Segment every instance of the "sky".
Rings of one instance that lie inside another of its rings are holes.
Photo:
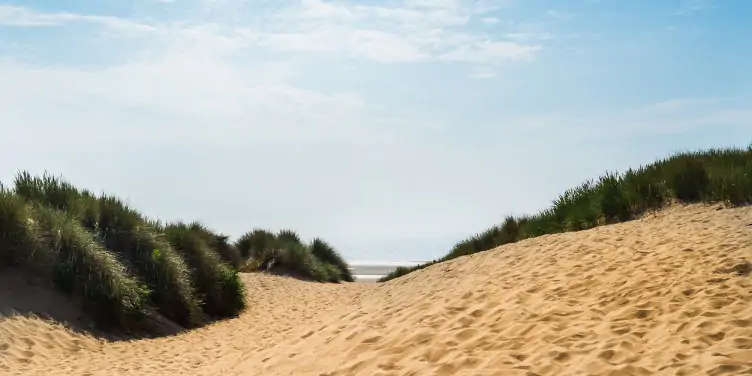
[[[0,181],[8,185],[19,170],[62,176],[81,188],[118,195],[146,215],[164,220],[196,220],[234,237],[254,228],[295,229],[304,239],[325,238],[350,260],[426,260],[445,255],[454,243],[501,221],[506,215],[532,213],[546,207],[563,191],[606,172],[642,165],[680,150],[749,145],[752,140],[752,1],[487,0],[339,0],[137,0],[125,1],[57,0],[0,0]]]

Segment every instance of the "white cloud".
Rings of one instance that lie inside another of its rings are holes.
[[[347,20],[351,19],[354,15],[351,11],[344,7],[336,6],[325,2],[321,0],[301,0],[301,6],[297,13],[297,17],[305,19],[338,19]]]
[[[441,59],[449,61],[454,61],[481,64],[492,64],[504,61],[527,60],[532,59],[540,48],[540,46],[531,45],[525,46],[509,42],[477,42],[474,44],[462,46],[442,55]]]
[[[0,4],[0,25],[7,26],[32,27],[51,26],[58,25],[62,23],[60,19],[49,15],[45,16],[25,8]]]
[[[319,52],[340,53],[350,57],[363,58],[383,63],[419,61],[430,57],[409,41],[394,34],[378,30],[359,29],[355,30],[333,27],[331,29],[297,33],[258,34],[258,45],[277,51],[308,52]]]
[[[500,21],[498,18],[494,17],[485,17],[481,19],[482,22],[488,24],[496,24],[500,22]]]
[[[391,7],[379,5],[334,5],[317,0],[304,1],[301,7],[291,7],[277,14],[276,19],[290,28],[285,33],[261,35],[262,43],[268,47],[292,51],[336,51],[381,62],[405,62],[437,59],[441,60],[495,65],[505,61],[523,60],[531,57],[543,46],[527,44],[462,30],[474,16],[481,16],[496,8],[480,2],[473,3],[454,1],[408,1]],[[482,22],[499,22],[495,17],[485,17]]]
[[[506,62],[530,60],[543,46],[510,35],[505,39],[463,30],[473,16],[482,16],[493,7],[479,3],[469,3],[449,1],[435,2],[407,1],[401,5],[389,6],[336,4],[319,0],[303,0],[297,5],[291,5],[269,15],[268,22],[239,22],[231,26],[214,23],[189,23],[153,24],[115,17],[86,15],[61,12],[47,13],[11,6],[0,6],[0,24],[22,27],[48,27],[80,22],[97,24],[120,36],[148,36],[152,43],[161,43],[169,48],[201,43],[203,48],[226,49],[229,53],[260,46],[275,51],[323,53],[387,63],[399,63],[438,60],[494,66]]]
[[[285,83],[286,73],[268,65],[250,63],[242,68],[220,61],[204,58],[199,51],[194,54],[181,53],[133,62],[97,70],[84,70],[60,68],[39,68],[7,63],[0,66],[0,76],[8,89],[0,91],[0,97],[10,109],[8,116],[16,115],[19,122],[26,117],[37,119],[41,128],[55,123],[56,119],[94,115],[106,116],[101,109],[111,108],[114,113],[129,108],[135,113],[148,114],[165,118],[166,124],[152,130],[143,130],[151,135],[152,142],[164,141],[176,131],[199,137],[210,135],[229,141],[251,136],[284,137],[292,131],[295,137],[312,137],[342,125],[331,118],[350,119],[363,109],[363,102],[356,93],[324,94],[291,86]],[[112,131],[124,137],[141,137],[140,132],[130,133],[130,129],[142,127],[136,124],[124,129],[107,129],[94,122],[83,120],[68,125],[90,135],[100,134],[109,137],[108,132]],[[50,109],[40,113],[32,109],[40,106]],[[38,131],[27,125],[26,130],[32,134]],[[69,128],[60,128],[60,132],[69,132]],[[250,71],[261,76],[249,75]]]
[[[567,20],[573,19],[576,16],[572,13],[554,9],[551,9],[546,12],[548,16],[556,19]]]
[[[676,16],[686,16],[709,9],[713,8],[709,0],[683,0],[680,6],[670,14]]]
[[[499,75],[495,70],[489,69],[485,67],[475,67],[473,72],[470,77],[474,79],[488,79],[497,78]]]
[[[154,27],[144,24],[116,17],[84,15],[64,12],[47,13],[34,11],[27,8],[9,5],[0,4],[0,26],[21,27],[48,27],[59,26],[70,23],[80,22],[84,22],[96,24],[115,30],[130,34],[137,33],[145,33],[155,31]]]
[[[682,111],[692,107],[712,105],[721,102],[721,98],[674,98],[645,106],[637,110],[638,113],[661,113]]]
[[[525,42],[529,43],[535,41],[544,41],[554,39],[553,35],[543,32],[516,32],[514,33],[509,33],[505,35],[506,38],[513,41],[521,42]]]
[[[384,62],[404,62],[415,61],[424,59],[429,56],[409,41],[392,34],[376,30],[359,30],[354,32],[351,38],[351,50],[359,55],[375,61]]]

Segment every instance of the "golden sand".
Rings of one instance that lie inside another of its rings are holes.
[[[752,374],[752,261],[752,207],[718,210],[718,206],[694,205],[673,208],[635,221],[579,232],[539,237],[430,267],[386,284],[319,284],[260,274],[242,276],[248,288],[249,309],[238,318],[169,337],[123,342],[108,342],[77,334],[63,326],[22,314],[0,318],[0,374],[53,376],[94,375],[302,375],[321,376],[368,375],[707,375]],[[7,292],[1,298],[12,303]]]

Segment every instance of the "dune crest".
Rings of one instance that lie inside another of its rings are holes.
[[[330,376],[364,375],[719,375],[752,373],[752,254],[752,207],[719,210],[719,205],[677,206],[639,220],[572,233],[542,236],[435,265],[381,285],[324,285],[256,274],[243,276],[248,288],[249,309],[238,318],[166,338],[83,346],[73,354],[53,354],[23,362],[11,360],[20,351],[28,351],[28,344],[0,342],[0,373],[15,375],[295,375]],[[12,327],[41,337],[45,335],[37,319],[0,320],[0,334]]]

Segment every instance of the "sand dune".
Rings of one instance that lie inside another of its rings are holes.
[[[717,210],[717,206],[694,205],[675,207],[641,220],[574,233],[543,236],[434,266],[384,284],[318,284],[265,275],[245,275],[251,307],[241,317],[170,337],[126,342],[107,342],[87,337],[41,319],[20,316],[0,318],[0,375],[310,375],[314,376],[379,375],[703,375],[752,374],[752,276],[752,207]]]

